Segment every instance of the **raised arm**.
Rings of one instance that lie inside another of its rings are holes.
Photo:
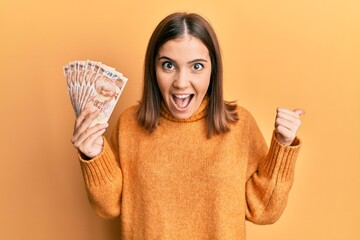
[[[76,120],[72,141],[74,145],[79,151],[79,158],[86,189],[90,203],[96,213],[103,218],[112,218],[120,215],[120,204],[122,185],[122,174],[119,163],[118,152],[113,150],[113,149],[108,142],[102,135],[105,131],[108,125],[107,124],[97,125],[93,127],[89,127],[92,121],[96,118],[98,113],[85,109]],[[114,129],[111,139],[111,145],[117,149],[118,143],[118,124]]]
[[[278,108],[275,121],[275,127],[270,146],[268,151],[264,140],[254,120],[250,125],[250,141],[249,162],[247,174],[248,178],[246,185],[246,198],[247,204],[246,219],[257,224],[270,224],[279,219],[286,206],[289,192],[293,183],[295,163],[301,144],[300,140],[296,138],[296,134],[301,123],[299,116],[304,112],[301,110],[292,111]]]

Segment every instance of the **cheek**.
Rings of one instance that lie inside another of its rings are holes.
[[[164,97],[165,92],[166,93],[170,86],[169,84],[170,82],[167,78],[166,80],[166,75],[158,71],[156,71],[156,77],[157,83],[161,92],[161,93]]]
[[[196,83],[196,87],[198,91],[199,92],[200,92],[204,94],[206,93],[210,83],[210,76],[212,75],[208,74],[204,74],[204,75],[201,79],[201,80]]]

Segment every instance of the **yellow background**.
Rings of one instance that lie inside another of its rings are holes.
[[[235,100],[253,113],[266,139],[270,140],[276,108],[280,106],[291,108],[300,107],[306,109],[299,135],[304,143],[297,164],[295,181],[286,211],[276,224],[268,226],[258,226],[248,223],[247,235],[249,240],[267,239],[288,240],[317,240],[360,239],[360,156],[359,152],[360,114],[360,0],[304,0],[208,1],[204,0],[160,1],[126,1],[114,0],[92,1],[0,0],[0,98],[1,108],[0,140],[1,154],[0,177],[0,239],[87,239],[118,239],[118,220],[103,221],[94,214],[87,200],[76,152],[70,142],[74,119],[62,72],[62,66],[72,60],[88,59],[101,61],[122,71],[130,79],[111,119],[108,135],[120,113],[139,99],[141,91],[144,53],[150,34],[161,19],[174,11],[198,12],[210,21],[218,35],[222,49],[225,74],[225,95],[227,100]]]

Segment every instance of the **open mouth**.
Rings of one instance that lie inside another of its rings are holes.
[[[172,97],[172,99],[176,107],[180,110],[186,110],[194,96],[194,94],[173,94]]]

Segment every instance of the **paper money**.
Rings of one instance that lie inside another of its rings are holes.
[[[97,109],[99,113],[98,117],[92,122],[91,126],[98,124],[106,123],[110,117],[117,102],[128,80],[124,75],[113,68],[99,62],[87,60],[88,61],[73,61],[64,66],[63,69],[69,97],[76,116],[79,116],[81,112],[84,108],[90,108]]]

